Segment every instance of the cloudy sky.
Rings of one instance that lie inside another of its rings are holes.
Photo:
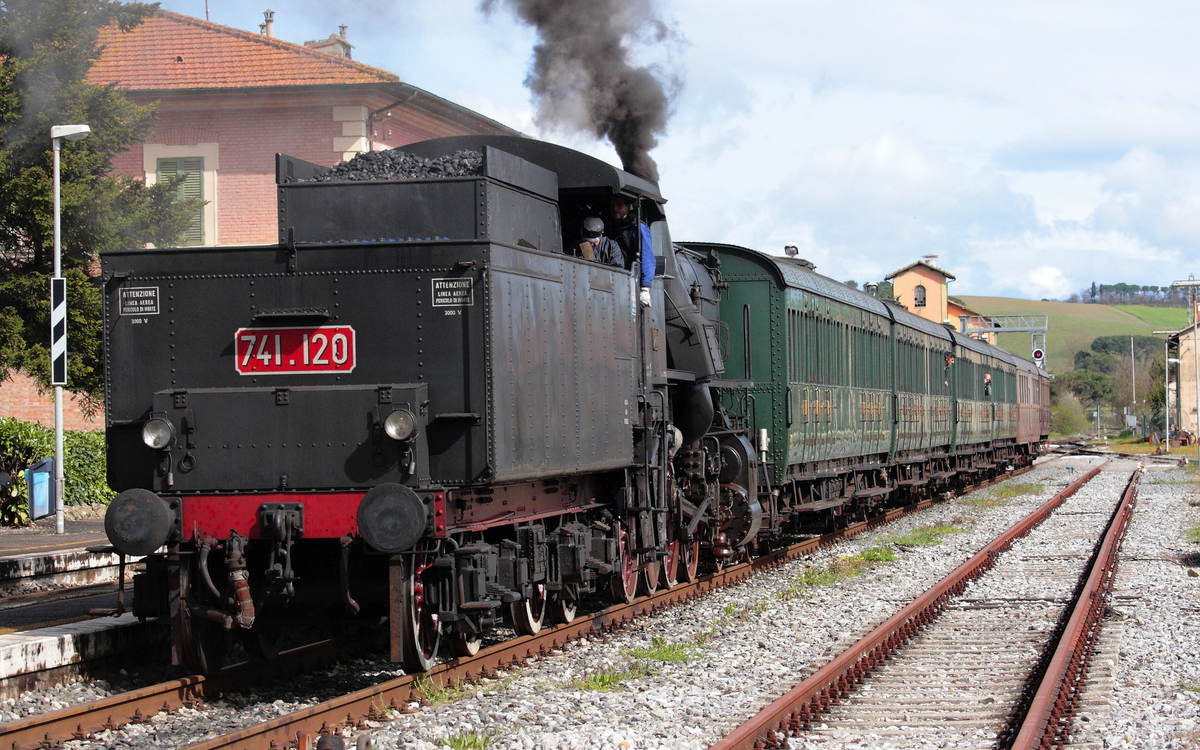
[[[677,31],[674,42],[649,48],[632,43],[634,59],[669,72],[681,82],[666,133],[655,151],[674,238],[724,241],[778,254],[789,240],[824,273],[839,279],[876,280],[928,253],[956,276],[951,293],[1061,299],[1091,282],[1163,285],[1200,269],[1200,4],[1179,2],[1037,2],[974,3],[926,1],[787,2],[658,0],[658,14]],[[579,148],[619,165],[612,149],[580,135],[539,129],[525,80],[536,35],[501,7],[486,15],[475,0],[358,0],[340,5],[321,0],[271,0],[277,37],[295,42],[326,37],[345,23],[356,60],[389,70],[409,82],[534,135]],[[240,0],[208,0],[211,21],[257,32],[264,9]],[[204,18],[205,0],[161,0],[164,8]]]

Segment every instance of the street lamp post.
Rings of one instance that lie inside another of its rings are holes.
[[[51,305],[51,360],[52,382],[54,386],[56,533],[65,534],[64,499],[63,396],[63,387],[66,383],[66,305],[65,282],[61,273],[61,211],[60,188],[60,149],[62,139],[79,140],[88,136],[91,127],[84,124],[51,126],[53,158],[54,248],[54,275],[52,280]]]
[[[1169,368],[1172,361],[1169,355],[1169,337],[1164,343],[1164,406],[1165,422],[1166,450],[1169,454],[1171,448],[1170,441],[1170,411],[1169,404],[1170,400],[1169,385]],[[1173,335],[1177,331],[1153,331],[1154,335]]]

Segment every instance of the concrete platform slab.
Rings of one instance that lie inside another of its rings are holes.
[[[78,677],[99,673],[133,657],[140,662],[157,653],[164,653],[169,645],[169,633],[165,625],[155,621],[142,622],[128,613],[119,617],[99,618],[94,620],[0,636],[0,698],[14,697],[24,690],[66,682]]]

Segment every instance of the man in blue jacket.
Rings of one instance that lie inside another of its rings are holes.
[[[652,285],[656,267],[656,263],[651,244],[651,235],[648,225],[636,221],[636,215],[632,213],[633,199],[617,193],[610,198],[610,220],[606,229],[606,235],[616,241],[623,253],[627,270],[631,270],[635,260],[640,258],[641,304],[648,308],[651,304],[650,289]]]

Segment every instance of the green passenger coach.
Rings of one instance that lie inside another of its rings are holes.
[[[1017,358],[1005,351],[973,339],[816,273],[813,264],[797,258],[771,256],[745,248],[711,243],[683,243],[686,251],[719,258],[722,280],[727,286],[720,301],[722,336],[727,345],[724,378],[713,382],[727,411],[741,416],[757,441],[775,500],[762,530],[797,530],[867,517],[898,496],[923,497],[967,481],[974,472],[1005,469],[1030,459],[1028,447],[1017,444]]]

